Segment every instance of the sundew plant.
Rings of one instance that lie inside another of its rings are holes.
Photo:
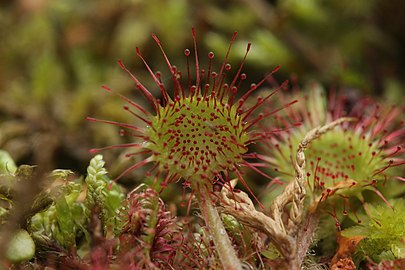
[[[28,165],[17,166],[6,152],[1,152],[0,167],[1,192],[0,219],[3,227],[13,233],[2,238],[3,268],[102,269],[260,269],[352,269],[364,267],[375,269],[388,265],[400,269],[405,263],[405,222],[397,216],[404,212],[402,196],[405,192],[403,170],[405,133],[402,107],[388,107],[367,98],[357,99],[354,105],[347,103],[343,96],[332,92],[328,97],[319,86],[291,91],[288,81],[278,84],[274,83],[278,66],[257,82],[252,82],[243,69],[253,45],[247,43],[245,53],[240,63],[234,66],[230,63],[236,32],[231,37],[225,55],[219,57],[212,52],[205,56],[199,54],[197,30],[192,28],[193,49],[184,49],[184,58],[172,60],[166,52],[165,46],[156,35],[151,35],[167,71],[155,71],[137,47],[136,54],[149,75],[153,84],[144,81],[121,60],[117,63],[133,82],[133,91],[142,97],[138,100],[121,94],[108,86],[101,87],[113,98],[120,99],[125,103],[123,108],[132,120],[128,122],[87,117],[89,125],[110,124],[126,139],[125,143],[98,147],[89,151],[95,155],[90,161],[86,176],[81,177],[68,170],[55,170],[50,173]],[[101,154],[112,149],[122,149],[129,161],[138,160],[115,177],[111,177]],[[182,188],[180,203],[164,201],[163,195],[170,185]],[[39,191],[30,195],[18,186],[38,180]],[[128,184],[133,178],[144,183],[134,187]],[[185,61],[185,70],[179,70],[174,64]],[[327,249],[321,245],[326,242],[333,243]],[[176,207],[186,207],[180,215]],[[146,167],[144,176],[136,173]],[[256,190],[259,182],[264,188]]]
[[[150,162],[154,162],[155,179],[164,187],[170,183],[182,180],[190,187],[197,200],[209,232],[212,236],[222,264],[226,269],[240,268],[237,258],[213,202],[211,194],[214,183],[218,182],[225,188],[233,189],[228,182],[233,178],[237,178],[254,197],[244,178],[242,168],[246,167],[265,175],[257,168],[261,165],[249,161],[251,154],[248,150],[248,146],[259,141],[272,132],[255,129],[257,123],[265,120],[284,108],[292,105],[295,101],[288,103],[263,114],[256,114],[275,93],[284,88],[284,84],[262,97],[257,98],[253,103],[246,103],[250,96],[265,82],[266,78],[253,85],[239,97],[240,85],[248,77],[242,71],[245,60],[242,61],[230,83],[225,82],[226,74],[230,72],[231,66],[227,61],[236,32],[232,38],[226,55],[218,72],[212,70],[213,52],[208,53],[209,64],[205,70],[200,67],[196,39],[196,33],[194,28],[192,32],[194,42],[194,71],[191,67],[190,58],[193,58],[189,48],[184,51],[187,61],[187,74],[183,81],[183,75],[169,61],[158,38],[153,36],[164,57],[172,79],[172,96],[158,75],[153,72],[137,48],[137,54],[144,63],[160,92],[160,99],[155,98],[147,88],[119,61],[120,66],[128,73],[135,83],[135,88],[142,93],[153,108],[153,112],[149,112],[141,106],[125,97],[121,96],[130,105],[123,108],[145,123],[143,127],[91,118],[87,120],[112,124],[133,131],[132,136],[140,137],[142,142],[107,147],[127,147],[150,156],[126,170],[122,175]],[[248,43],[245,58],[251,46]],[[93,149],[92,152],[97,152],[102,149]],[[195,77],[194,83],[191,77]]]
[[[269,128],[274,128],[274,124],[282,126],[289,122],[302,122],[300,126],[292,130],[288,130],[271,137],[264,143],[270,154],[262,157],[275,170],[280,179],[286,180],[291,179],[292,165],[289,152],[295,151],[302,137],[312,129],[343,117],[348,118],[345,122],[321,137],[315,142],[308,146],[307,155],[307,177],[308,201],[311,205],[311,211],[315,211],[322,204],[330,204],[331,215],[335,218],[336,226],[340,226],[336,211],[338,208],[344,216],[351,212],[356,215],[351,202],[353,198],[363,203],[369,199],[363,193],[373,192],[389,205],[389,203],[380,190],[397,178],[398,167],[404,164],[403,154],[404,150],[404,123],[399,119],[404,110],[399,107],[382,107],[377,103],[368,98],[357,100],[355,105],[347,109],[347,101],[344,96],[339,95],[335,92],[331,92],[329,98],[318,84],[312,84],[307,90],[296,94],[302,102],[278,115],[275,122],[269,123]],[[335,204],[335,200],[339,200],[339,204]],[[279,96],[282,100],[288,98]],[[361,223],[360,218],[356,222]]]

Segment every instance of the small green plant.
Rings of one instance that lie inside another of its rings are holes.
[[[390,261],[398,259],[405,258],[405,248],[404,244],[405,240],[405,203],[403,199],[398,199],[392,203],[392,207],[385,204],[374,206],[370,204],[366,205],[367,215],[364,215],[364,220],[361,225],[350,227],[342,231],[342,236],[349,237],[359,236],[363,237],[356,250],[356,256],[359,260],[363,260],[365,258],[369,258],[374,262],[379,263],[382,261]]]

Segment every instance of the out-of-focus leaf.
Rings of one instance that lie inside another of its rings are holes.
[[[16,172],[17,168],[17,167],[14,161],[9,154],[9,153],[3,150],[0,150],[0,174],[12,174]]]
[[[6,257],[11,261],[15,263],[29,260],[34,256],[35,252],[35,246],[34,242],[29,234],[26,230],[18,230],[13,236],[11,240],[8,245],[8,247],[6,251]]]

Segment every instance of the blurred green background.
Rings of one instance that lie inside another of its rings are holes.
[[[215,51],[217,66],[225,54],[232,33],[238,30],[238,36],[231,53],[230,61],[235,68],[243,57],[248,41],[253,44],[244,70],[252,81],[257,80],[278,65],[283,68],[275,75],[280,81],[294,75],[301,86],[313,80],[321,82],[326,89],[338,86],[349,92],[363,93],[398,103],[403,103],[405,94],[405,17],[402,13],[405,9],[405,0],[283,0],[278,1],[260,0],[219,1],[177,0],[124,0],[120,1],[104,0],[2,0],[0,7],[0,148],[8,151],[18,164],[46,164],[50,169],[57,168],[71,169],[83,174],[92,155],[87,152],[90,148],[116,144],[122,140],[116,127],[86,122],[85,116],[128,122],[135,121],[122,108],[123,102],[118,98],[100,89],[103,84],[142,103],[144,99],[137,99],[131,79],[115,62],[121,58],[129,69],[149,87],[152,92],[157,92],[142,63],[136,56],[135,48],[139,47],[143,55],[155,70],[163,70],[163,80],[169,79],[162,55],[151,37],[154,32],[160,39],[171,61],[181,69],[185,66],[184,48],[192,48],[191,27],[195,27],[197,31],[201,62],[207,62],[206,52]],[[115,175],[127,166],[120,151],[109,151],[104,154],[111,172]]]

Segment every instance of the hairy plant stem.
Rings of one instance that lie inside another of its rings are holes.
[[[215,206],[210,194],[212,191],[212,185],[208,183],[203,183],[196,181],[192,181],[194,184],[194,191],[203,217],[206,225],[211,236],[212,236],[215,247],[218,254],[223,267],[223,269],[236,270],[242,270],[242,267],[239,258],[238,258],[226,231],[224,227],[223,223]]]

